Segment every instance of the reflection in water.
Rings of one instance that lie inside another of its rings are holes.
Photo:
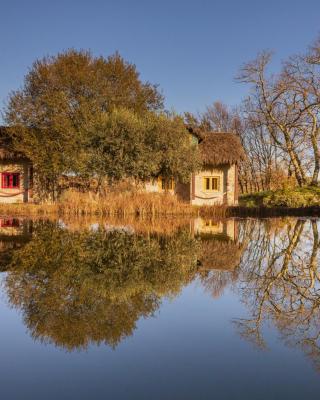
[[[24,319],[33,337],[62,346],[70,350],[79,347],[86,347],[90,342],[105,343],[115,347],[125,336],[131,335],[139,318],[151,315],[158,309],[162,296],[175,296],[194,276],[197,266],[197,241],[182,231],[170,236],[153,236],[133,235],[123,228],[111,230],[97,229],[93,231],[70,232],[57,224],[47,223],[40,223],[35,227],[33,239],[23,248],[15,252],[10,264],[5,284],[11,304],[23,310]]]
[[[140,318],[152,316],[159,308],[163,299],[176,297],[186,285],[197,279],[214,298],[221,296],[228,285],[238,294],[250,312],[251,319],[234,319],[234,324],[240,335],[261,347],[265,346],[263,335],[263,322],[271,321],[281,334],[286,344],[301,348],[320,369],[319,255],[319,236],[317,220],[287,219],[263,220],[231,220],[220,222],[198,219],[175,225],[171,233],[167,223],[163,233],[158,223],[155,232],[139,223],[118,223],[89,224],[87,229],[70,229],[70,223],[37,221],[32,224],[26,221],[16,225],[17,232],[13,235],[12,226],[1,225],[0,244],[20,242],[1,261],[2,270],[6,270],[5,287],[10,303],[22,311],[24,321],[34,338],[70,350],[85,348],[91,343],[104,343],[114,347],[125,338],[133,334],[137,322]]]
[[[261,347],[265,346],[261,330],[262,323],[268,320],[273,322],[280,332],[284,341],[291,346],[300,347],[313,361],[318,369],[320,368],[320,312],[319,281],[320,277],[319,264],[319,236],[317,222],[313,220],[296,220],[292,219],[284,223],[276,221],[261,223],[257,221],[252,221],[245,223],[247,247],[239,267],[239,277],[238,290],[243,300],[251,311],[252,318],[247,320],[239,320],[235,322],[241,335],[253,341]]]
[[[11,261],[12,257],[16,250],[20,249],[31,239],[32,231],[32,221],[28,220],[23,220],[15,218],[0,218],[0,271],[5,271]]]

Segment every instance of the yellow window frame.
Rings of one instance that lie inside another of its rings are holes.
[[[170,179],[165,179],[161,176],[159,176],[158,179],[158,185],[159,191],[173,191],[175,188],[175,181],[173,177],[169,178]]]
[[[219,192],[221,191],[220,187],[221,183],[221,177],[219,176],[204,176],[203,179],[203,191],[208,192]]]

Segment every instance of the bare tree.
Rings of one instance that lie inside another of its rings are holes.
[[[256,59],[243,66],[239,75],[238,80],[252,85],[252,91],[249,97],[248,103],[252,107],[247,110],[259,124],[263,125],[276,146],[283,151],[288,154],[293,167],[294,173],[298,183],[301,186],[307,183],[306,170],[302,160],[305,143],[301,137],[301,116],[306,112],[305,107],[301,109],[297,106],[295,97],[289,92],[287,83],[282,76],[267,76],[266,70],[271,60],[271,52],[262,52]]]
[[[320,64],[315,60],[319,51],[320,41],[310,51],[303,55],[298,55],[290,58],[285,64],[281,75],[281,79],[283,83],[287,88],[288,97],[292,105],[297,111],[298,120],[297,125],[302,137],[310,151],[312,159],[312,177],[311,184],[317,185],[320,168],[320,156],[319,147],[320,125]]]

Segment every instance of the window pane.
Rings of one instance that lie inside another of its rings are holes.
[[[19,188],[20,184],[20,174],[18,173],[2,173],[2,187],[5,188]]]
[[[5,176],[4,174],[4,186],[6,187],[10,187],[10,175],[6,174]]]
[[[165,181],[162,177],[161,179],[161,184],[162,190],[165,190]]]
[[[212,190],[218,190],[218,178],[212,178]]]
[[[174,180],[172,177],[169,181],[169,190],[173,190],[174,186]]]
[[[206,190],[210,190],[210,178],[205,178],[205,186]]]
[[[19,183],[19,176],[16,174],[13,175],[12,186],[14,187],[18,187]]]

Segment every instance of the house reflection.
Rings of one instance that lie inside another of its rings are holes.
[[[70,351],[101,343],[114,347],[135,331],[138,319],[152,317],[160,307],[164,297],[172,299],[193,281],[200,281],[206,291],[216,298],[222,295],[227,288],[234,290],[248,310],[249,318],[233,320],[238,334],[263,348],[264,322],[271,322],[279,330],[282,339],[291,346],[301,348],[313,361],[320,371],[320,271],[320,226],[317,220],[296,219],[242,220],[230,219],[222,221],[208,220],[200,218],[173,226],[169,221],[166,226],[162,220],[155,221],[149,226],[143,221],[130,223],[135,232],[127,229],[128,223],[109,222],[92,227],[91,220],[86,229],[76,229],[76,225],[45,221],[36,222],[4,218],[0,220],[0,269],[5,272],[4,287],[10,304],[20,310],[25,324],[33,338],[62,347]]]
[[[10,262],[12,256],[15,251],[21,248],[31,239],[32,235],[32,221],[28,220],[18,219],[20,218],[1,217],[0,220],[0,271],[4,271],[7,267]]]
[[[201,282],[205,289],[211,293],[214,298],[218,297],[222,295],[225,288],[236,281],[238,276],[237,268],[240,263],[241,257],[244,247],[238,240],[238,221],[234,219],[222,220],[219,221],[210,219],[197,218],[194,222],[193,229],[194,235],[200,239],[200,250],[198,254],[199,275]]]
[[[198,217],[192,221],[192,226],[191,230],[195,236],[200,236],[201,238],[206,237],[211,237],[216,239],[220,239],[236,241],[238,236],[238,221],[235,219],[226,219],[222,220],[212,219]]]

